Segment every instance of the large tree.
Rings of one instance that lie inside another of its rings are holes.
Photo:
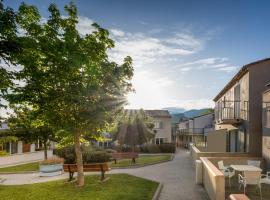
[[[22,46],[22,52],[16,56],[16,62],[22,66],[22,70],[13,72],[13,76],[22,82],[12,89],[10,94],[5,96],[8,101],[14,106],[24,105],[30,109],[38,109],[46,119],[49,125],[58,130],[62,130],[72,136],[74,141],[78,171],[77,182],[79,186],[84,186],[83,164],[80,143],[80,139],[87,135],[92,135],[99,134],[121,109],[126,102],[125,95],[132,90],[130,81],[133,75],[132,61],[130,57],[126,57],[122,66],[110,61],[107,54],[108,50],[114,47],[114,43],[109,37],[109,32],[96,24],[93,24],[94,31],[84,36],[80,34],[76,28],[78,21],[77,10],[74,4],[70,3],[65,9],[67,16],[61,15],[55,4],[50,4],[49,9],[50,15],[47,21],[41,21],[41,17],[36,7],[27,5],[23,3],[19,8],[17,22],[24,33],[20,37],[19,41]]]

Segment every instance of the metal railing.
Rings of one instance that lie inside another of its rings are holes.
[[[235,119],[239,119],[248,120],[248,115],[249,105],[248,101],[220,101],[216,103],[215,112],[215,118],[216,120]]]
[[[179,128],[178,133],[183,134],[204,134],[204,128],[188,128],[186,129],[180,129]]]

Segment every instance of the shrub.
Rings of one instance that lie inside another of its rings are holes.
[[[54,150],[54,154],[62,158],[64,158],[64,163],[67,164],[72,164],[76,163],[75,150],[73,146],[69,146],[60,148]]]
[[[175,144],[171,143],[166,143],[158,145],[161,152],[162,153],[175,153]]]
[[[0,151],[0,157],[8,156],[9,154],[5,151]]]
[[[84,163],[97,163],[108,162],[110,160],[111,156],[107,152],[103,151],[95,151],[91,152],[83,152],[83,159]]]
[[[106,149],[104,150],[108,153],[117,153],[117,150],[111,149]]]
[[[45,160],[41,161],[40,164],[43,165],[49,165],[60,164],[64,163],[64,159],[63,158],[53,157],[52,158]]]
[[[82,148],[82,152],[83,162],[86,163],[95,163],[108,162],[110,159],[110,154],[105,151],[96,151],[92,148],[89,146],[83,146]],[[74,146],[67,146],[69,147],[65,147],[58,149],[57,149],[54,151],[55,155],[56,155],[64,159],[65,164],[72,164],[76,163],[76,159]]]
[[[160,153],[161,152],[159,146],[155,144],[149,144],[147,145],[146,146],[146,150],[147,152],[145,153]]]

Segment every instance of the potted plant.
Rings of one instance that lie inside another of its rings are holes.
[[[63,171],[63,167],[64,159],[56,157],[54,157],[40,162],[39,166],[40,172],[40,176],[54,176],[61,175]]]

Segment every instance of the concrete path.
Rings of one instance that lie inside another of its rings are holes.
[[[40,161],[44,159],[44,151],[38,151],[36,152],[26,153],[20,154],[16,154],[8,156],[0,157],[0,168],[4,167],[18,165],[33,162]],[[52,150],[48,150],[47,155],[48,153],[48,157],[52,157],[53,154]]]
[[[156,165],[149,166],[141,168],[134,169],[130,169],[122,170],[124,169],[113,170],[112,173],[126,173],[140,177],[160,182],[164,185],[159,199],[162,200],[208,200],[208,197],[203,187],[195,184],[195,170],[192,164],[192,160],[191,160],[189,151],[180,148],[177,152],[173,161],[168,162]]]
[[[181,149],[176,152],[174,160],[165,163],[148,166],[140,168],[126,169],[116,169],[111,171],[110,174],[125,173],[144,178],[160,182],[164,185],[159,199],[162,200],[208,200],[208,197],[203,187],[195,184],[195,170],[192,164],[189,152],[186,150]],[[0,177],[6,179],[2,184],[6,185],[31,184],[29,183],[46,182],[52,180],[57,180],[67,178],[68,176],[66,173],[61,176],[51,177],[39,177],[39,173],[34,173],[32,174],[20,174],[0,175]]]

